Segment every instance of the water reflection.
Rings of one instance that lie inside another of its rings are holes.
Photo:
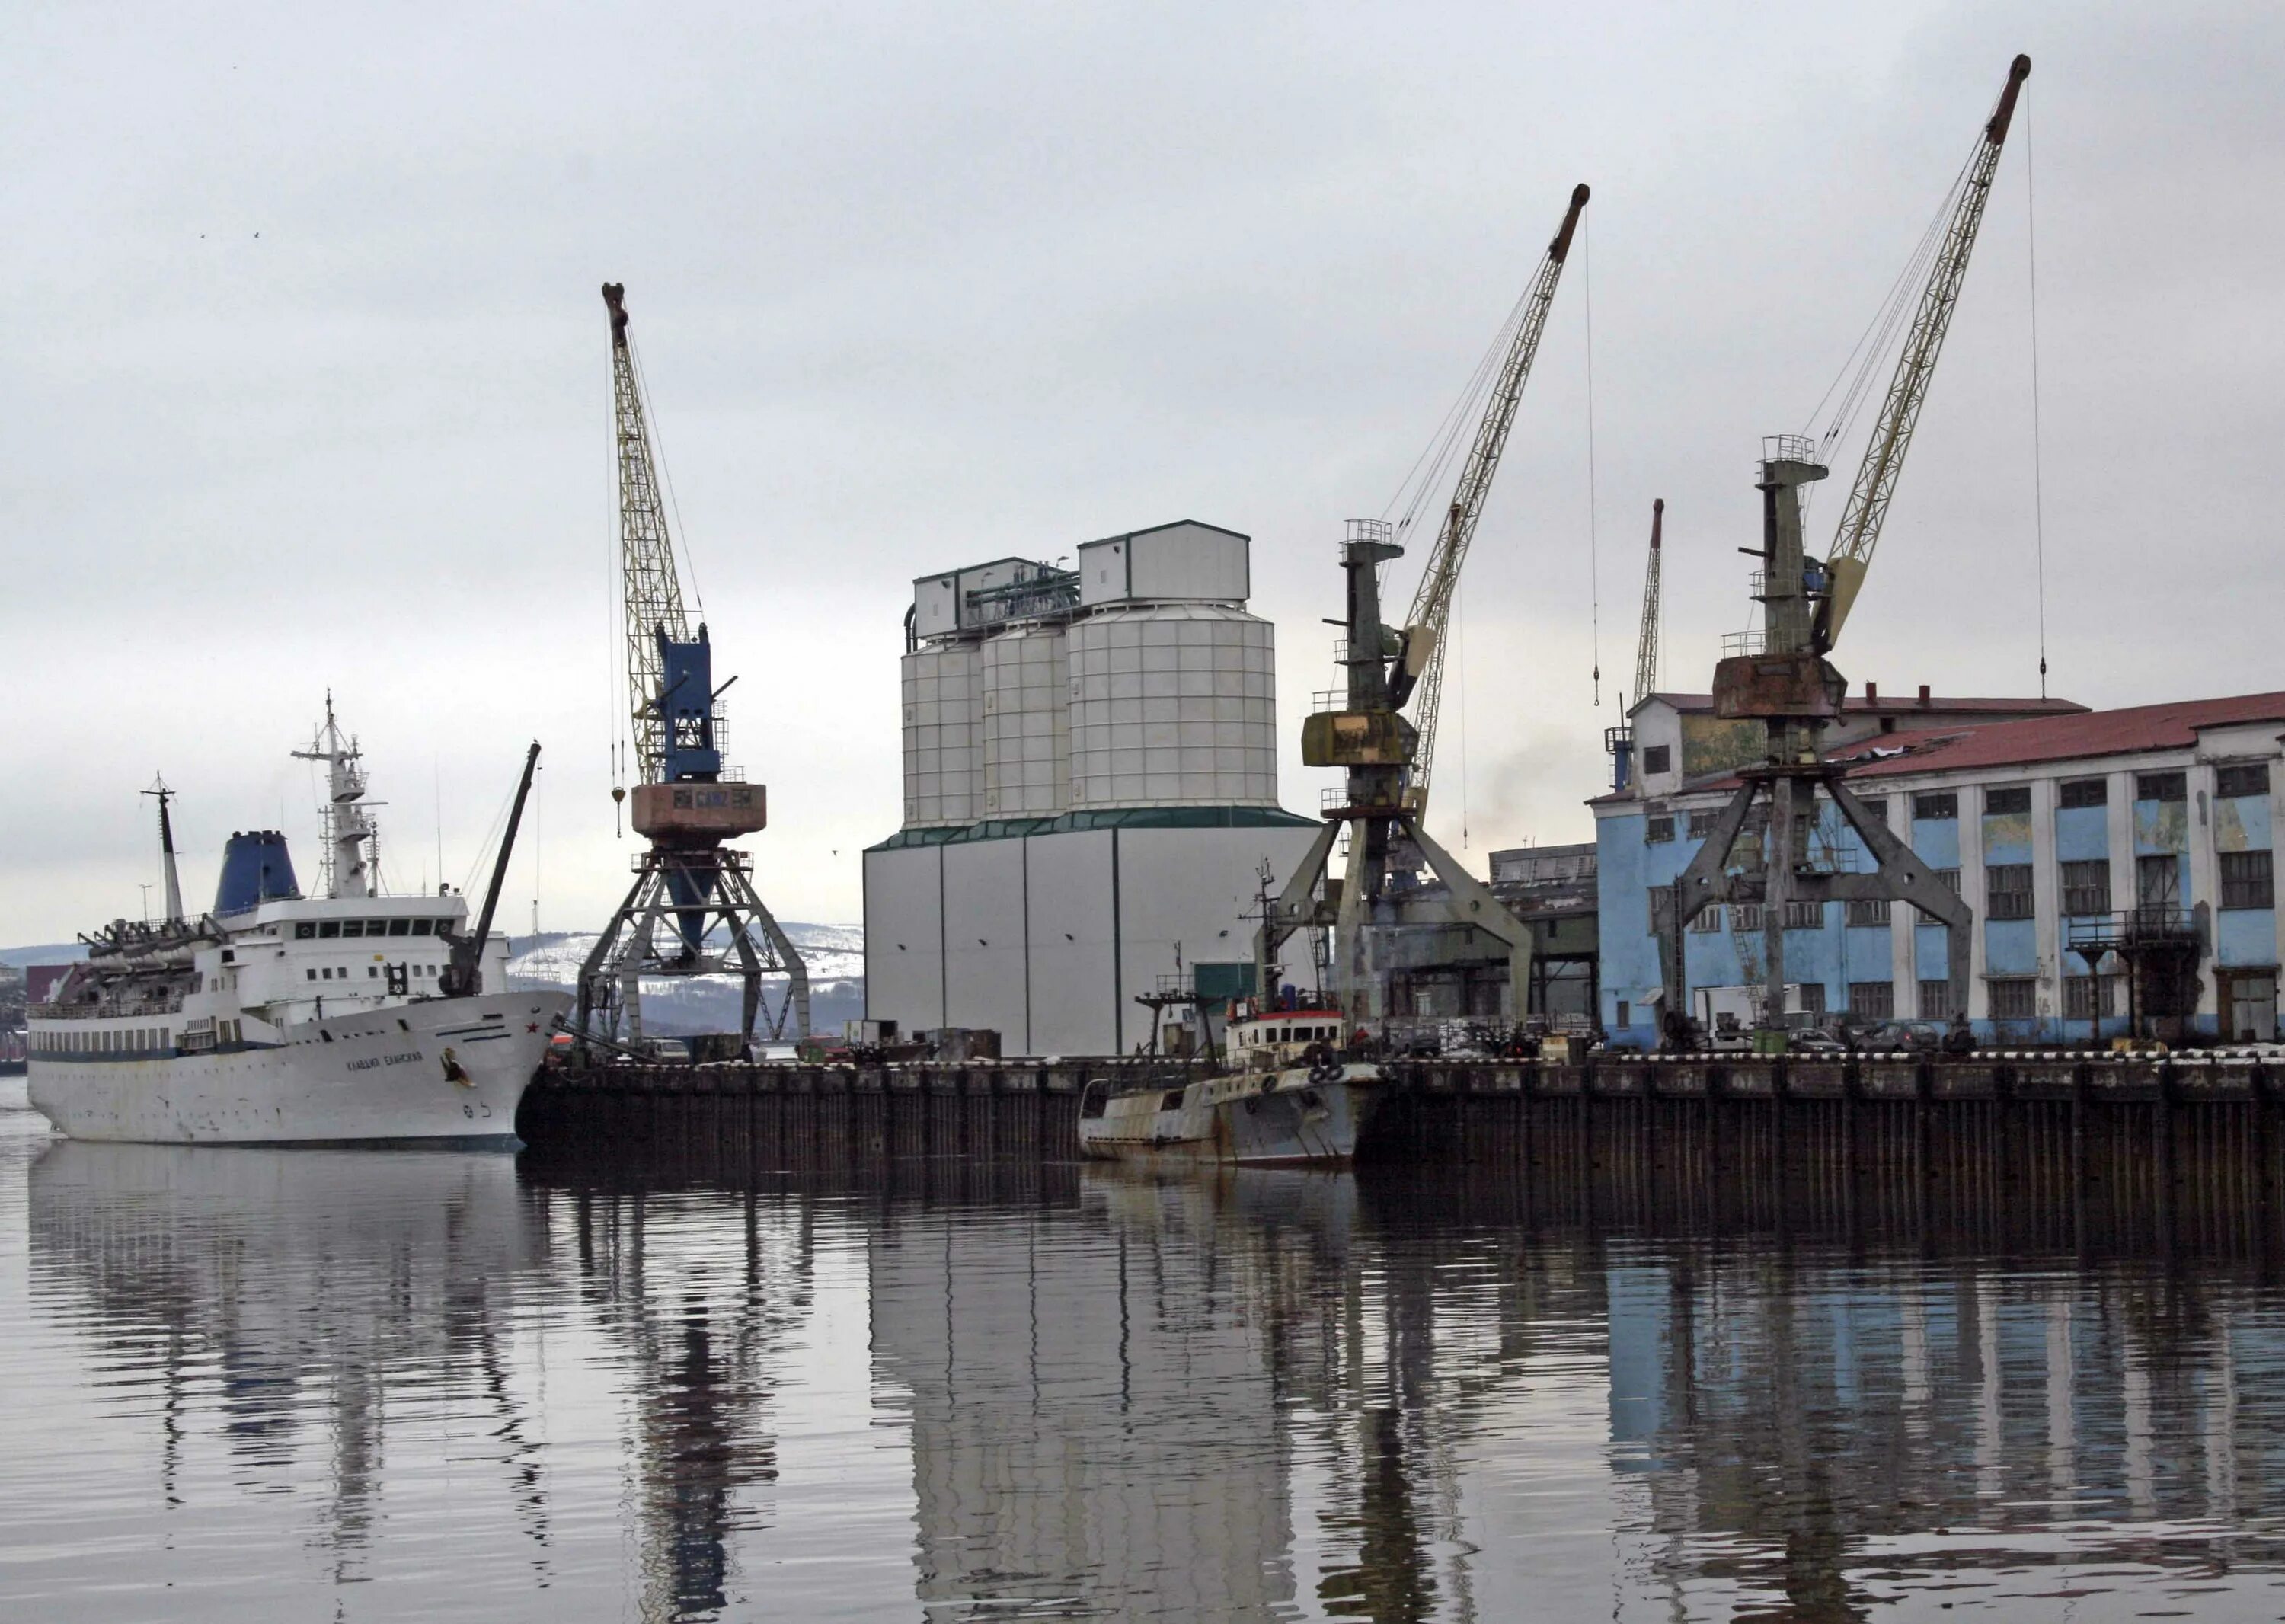
[[[1938,1229],[1654,1221],[1611,1200],[1502,1177],[1248,1173],[1165,1181],[1110,1171],[910,1161],[805,1174],[726,1164],[718,1149],[593,1160],[77,1146],[0,1132],[0,1292],[19,1330],[0,1350],[0,1612],[91,1617],[389,1616],[1363,1619],[1847,1617],[1978,1606],[2017,1618],[2277,1611],[2285,1550],[2274,1489],[2285,1434],[2285,1303],[2261,1211],[2207,1248],[1991,1247],[1958,1220]]]

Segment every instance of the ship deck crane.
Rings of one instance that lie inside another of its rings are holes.
[[[1402,632],[1382,620],[1380,567],[1403,553],[1385,521],[1351,521],[1341,556],[1347,580],[1344,691],[1306,720],[1303,735],[1304,764],[1346,769],[1344,795],[1278,896],[1268,901],[1256,938],[1257,978],[1265,993],[1276,983],[1278,949],[1295,930],[1332,928],[1336,995],[1350,1019],[1372,1022],[1388,1015],[1393,932],[1420,927],[1469,927],[1492,937],[1507,949],[1512,1017],[1523,1016],[1530,985],[1531,939],[1528,928],[1426,834],[1424,819],[1442,676],[1443,637],[1458,577],[1507,439],[1589,189],[1578,185],[1530,286]],[[1391,859],[1408,846],[1417,852],[1444,889],[1390,884],[1403,864]],[[1320,884],[1343,828],[1352,829],[1346,876],[1338,887]],[[1417,726],[1400,712],[1417,694]]]
[[[616,1047],[643,1047],[641,987],[647,978],[736,975],[743,985],[739,1048],[750,1050],[763,1007],[762,977],[773,973],[786,977],[786,994],[769,1023],[770,1036],[807,1036],[810,1006],[805,968],[796,948],[752,887],[748,858],[723,843],[766,827],[766,791],[724,765],[718,745],[721,695],[731,683],[713,684],[709,629],[689,626],[632,347],[622,284],[604,284],[602,293],[609,316],[630,720],[640,779],[632,796],[632,826],[649,843],[636,861],[636,881],[582,966],[577,1029]]]
[[[1760,903],[1763,914],[1764,1027],[1783,1025],[1786,915],[1792,904],[1846,900],[1904,901],[1946,928],[1949,1015],[1966,1014],[1971,916],[1969,906],[1844,786],[1841,767],[1822,756],[1823,729],[1841,711],[1847,683],[1826,659],[1857,599],[1878,542],[1955,308],[2030,59],[2018,55],[1959,181],[1946,223],[1831,550],[1821,567],[1807,563],[1802,543],[1801,487],[1826,477],[1818,444],[1802,435],[1777,435],[1764,443],[1757,486],[1763,497],[1763,542],[1755,594],[1763,606],[1763,649],[1721,660],[1712,686],[1717,718],[1763,720],[1767,732],[1766,760],[1740,773],[1744,782],[1676,885],[1668,919],[1653,921],[1661,945],[1668,1020],[1681,1016],[1682,934],[1701,909],[1726,902]],[[1811,866],[1796,817],[1810,814],[1820,790],[1836,805],[1878,867],[1873,873],[1840,873]],[[1739,842],[1757,798],[1768,804],[1766,853],[1758,835]]]

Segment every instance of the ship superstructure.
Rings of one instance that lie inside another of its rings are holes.
[[[156,1141],[275,1142],[505,1137],[512,1134],[515,1108],[568,998],[508,988],[506,940],[489,931],[490,900],[479,930],[470,931],[467,898],[445,886],[434,895],[376,895],[372,821],[363,804],[365,780],[355,741],[340,734],[328,700],[326,722],[311,750],[294,753],[328,763],[326,883],[314,897],[301,891],[285,836],[275,830],[239,831],[229,836],[212,910],[192,919],[180,914],[166,790],[161,803],[170,917],[153,923],[119,920],[82,938],[88,955],[28,1015],[31,1102],[73,1137]],[[502,869],[515,831],[512,818],[499,860]]]

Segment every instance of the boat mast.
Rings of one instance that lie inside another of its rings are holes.
[[[184,923],[182,897],[169,813],[169,804],[175,792],[164,784],[162,774],[155,777],[153,788],[141,792],[157,798],[165,896],[165,922],[172,925]]]

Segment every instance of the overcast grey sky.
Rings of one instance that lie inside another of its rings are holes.
[[[123,7],[19,4],[0,13],[4,265],[7,723],[0,787],[0,942],[51,940],[138,907],[155,866],[144,787],[159,769],[180,789],[188,891],[204,902],[228,831],[282,822],[315,870],[313,780],[286,751],[309,736],[328,685],[367,748],[396,883],[434,881],[463,878],[531,735],[547,746],[538,835],[508,892],[514,927],[598,923],[627,880],[605,756],[624,682],[609,637],[613,519],[603,281],[624,279],[731,706],[732,756],[770,786],[773,828],[754,842],[764,892],[792,919],[856,918],[861,848],[899,823],[897,655],[911,577],[1009,553],[1054,558],[1091,537],[1191,516],[1252,534],[1258,610],[1278,623],[1286,804],[1316,805],[1292,735],[1328,665],[1341,521],[1381,511],[1534,266],[1575,180],[1596,194],[1471,561],[1438,773],[1441,832],[1469,850],[1585,836],[1616,693],[1630,673],[1650,499],[1668,500],[1666,686],[1703,687],[1722,631],[1742,626],[1757,436],[1802,426],[1920,234],[2020,50],[2035,59],[2030,90],[1881,554],[1838,662],[1854,681],[1990,694],[2037,688],[2025,159],[2036,154],[2051,687],[2094,705],[2285,687],[2275,569],[2285,12],[2274,6],[1980,4],[1922,6],[1347,6]],[[1586,308],[1592,292],[1596,549],[1590,562]]]

